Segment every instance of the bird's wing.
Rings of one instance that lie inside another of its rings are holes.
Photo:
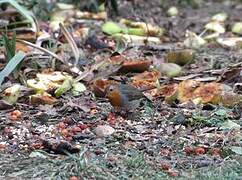
[[[136,100],[142,98],[144,98],[145,97],[143,93],[136,88],[129,85],[123,85],[122,88],[122,90],[121,90],[123,94],[125,94],[126,97],[128,97],[129,101]]]

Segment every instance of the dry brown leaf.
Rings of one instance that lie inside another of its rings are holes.
[[[113,62],[116,63],[122,63],[122,66],[121,69],[118,71],[122,73],[135,72],[143,72],[149,69],[150,65],[151,65],[151,61],[146,59],[138,59],[126,60],[124,56],[118,55],[117,56],[113,56],[109,59]]]
[[[229,107],[233,107],[237,104],[242,104],[242,95],[231,92],[222,92],[221,97],[221,102],[224,106]]]
[[[166,58],[167,62],[172,63],[178,64],[178,65],[182,66],[190,62],[194,59],[194,51],[190,49],[183,49],[185,50],[180,50],[174,51],[167,53]]]
[[[181,102],[186,102],[193,99],[193,93],[197,87],[198,87],[203,83],[193,80],[188,80],[184,81],[183,80],[180,84],[179,82],[178,91],[178,100]]]
[[[24,44],[17,42],[16,43],[16,52],[20,51],[24,51],[22,52],[28,53],[30,51],[29,47]]]
[[[213,83],[210,83],[204,84],[197,88],[194,92],[194,99],[199,98],[200,98],[202,103],[209,103],[216,104],[220,103],[221,99],[222,88],[221,84],[212,82]]]
[[[36,105],[45,104],[51,105],[57,102],[57,100],[49,94],[47,93],[41,93],[43,94],[38,94],[30,96],[30,101],[32,105]]]
[[[170,104],[170,103],[174,102],[177,98],[178,92],[178,84],[173,84],[169,85],[166,85],[160,88],[159,91],[165,98],[165,101]]]
[[[151,61],[149,60],[128,60],[124,61],[124,62],[120,70],[119,71],[124,73],[131,72],[143,72],[149,69],[150,65],[151,65]]]
[[[132,84],[137,87],[141,89],[152,88],[152,87],[156,87],[157,81],[160,77],[160,73],[157,71],[152,71],[150,72],[146,71],[137,75],[132,78]]]

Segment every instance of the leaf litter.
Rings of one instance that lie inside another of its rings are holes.
[[[0,134],[0,178],[19,178],[102,179],[166,179],[174,177],[187,178],[217,177],[228,178],[240,178],[242,173],[241,166],[241,124],[242,96],[240,91],[241,75],[241,56],[239,23],[236,17],[240,11],[229,4],[203,1],[199,4],[170,4],[154,1],[147,3],[140,1],[125,1],[119,3],[119,15],[107,20],[107,11],[91,12],[81,11],[70,5],[58,3],[50,18],[50,25],[41,19],[37,29],[33,28],[30,35],[26,24],[20,24],[25,31],[21,31],[15,26],[8,26],[9,30],[16,31],[17,41],[29,48],[34,48],[43,59],[34,57],[32,50],[25,49],[25,58],[9,59],[9,62],[21,62],[19,66],[8,64],[6,57],[0,59],[1,71],[6,64],[12,67],[7,70],[20,73],[18,78],[9,75],[4,78],[1,91]],[[106,88],[111,84],[121,83],[130,84],[142,90],[152,103],[143,101],[141,107],[131,114],[116,113],[106,98]],[[8,13],[15,8],[22,12],[24,18],[29,19],[32,26],[36,26],[33,19],[19,5],[0,11]],[[47,32],[48,37],[41,41],[36,39]],[[2,45],[1,50],[6,56],[9,52]],[[129,14],[124,10],[124,6],[132,9]],[[16,87],[16,81],[18,87],[17,91],[10,90]],[[196,10],[188,7],[197,5]],[[16,48],[16,54],[23,48]],[[1,28],[1,35],[6,32]],[[28,70],[30,67],[36,71]],[[240,6],[234,2],[234,6]],[[6,19],[11,23],[12,19]]]

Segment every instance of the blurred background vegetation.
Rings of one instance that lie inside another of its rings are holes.
[[[86,11],[97,12],[99,11],[101,6],[106,8],[107,11],[111,11],[115,13],[117,16],[118,12],[118,3],[122,1],[118,0],[40,0],[15,0],[17,1],[22,5],[27,8],[31,10],[37,17],[42,19],[43,20],[48,20],[50,17],[50,13],[55,10],[56,4],[57,3],[67,3],[73,4],[78,8],[81,10]],[[181,6],[186,7],[188,6],[192,8],[196,8],[200,7],[203,3],[204,2],[208,1],[213,2],[210,0],[171,0],[173,1],[167,0],[156,0],[161,2],[160,3],[161,8],[167,8],[171,5]],[[133,5],[141,3],[149,3],[145,1],[133,0],[128,0],[131,1]],[[214,0],[212,1],[219,2],[223,2],[227,0]],[[1,9],[4,9],[4,4],[1,4]],[[242,2],[242,0],[229,0],[232,1],[238,1]]]

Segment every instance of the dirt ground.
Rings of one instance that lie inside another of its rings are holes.
[[[158,98],[152,105],[146,102],[132,115],[125,117],[117,115],[113,121],[109,116],[112,108],[107,100],[95,98],[89,89],[81,97],[72,97],[69,93],[62,97],[55,106],[34,106],[22,103],[18,103],[14,108],[19,110],[23,113],[21,121],[13,123],[9,118],[9,114],[12,110],[0,111],[0,140],[6,142],[7,148],[0,150],[0,179],[68,179],[73,176],[83,179],[206,179],[242,179],[242,160],[241,155],[230,152],[230,146],[242,146],[241,142],[234,141],[241,132],[241,128],[237,131],[228,131],[219,129],[218,124],[226,120],[232,120],[242,126],[241,107],[208,106],[199,108],[189,108],[178,105],[170,106]],[[155,24],[165,28],[169,42],[156,47],[131,47],[128,52],[132,55],[143,57],[149,55],[156,57],[161,57],[171,49],[179,49],[178,42],[184,41],[186,29],[200,34],[203,30],[205,25],[214,14],[225,11],[229,16],[225,27],[230,28],[235,21],[242,20],[242,3],[231,1],[204,1],[196,8],[186,5],[182,5],[177,1],[170,1],[166,6],[175,5],[179,8],[179,17],[166,17],[166,7],[161,7],[160,0],[153,0],[148,2],[143,0],[132,1],[122,1],[119,6],[120,12],[119,16],[112,15],[113,20],[124,18],[129,18]],[[216,70],[223,70],[234,64],[242,62],[242,50],[225,48],[213,44],[209,47],[204,47],[197,50],[194,62],[184,67],[184,75],[197,74],[202,73],[204,78],[214,76]],[[75,134],[69,140],[59,129],[63,122],[70,128],[78,124],[85,125],[82,131]],[[108,123],[116,130],[111,136],[103,138],[98,137],[93,130],[98,126]],[[201,148],[206,151],[196,154],[188,152],[190,147]],[[241,74],[239,79],[231,79],[225,83],[231,85],[242,82]],[[169,83],[169,79],[162,79],[160,83]],[[45,149],[38,148],[44,140]],[[89,58],[93,58],[94,54],[90,53]],[[91,113],[94,108],[97,112]],[[99,29],[98,34],[103,34]],[[68,155],[64,154],[67,150]]]

